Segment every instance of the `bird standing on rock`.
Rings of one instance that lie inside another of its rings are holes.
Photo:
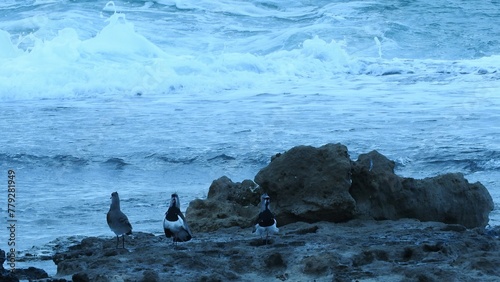
[[[112,192],[111,197],[112,201],[111,202],[110,208],[107,214],[107,222],[111,230],[116,234],[117,238],[117,243],[116,248],[118,248],[119,240],[119,236],[122,235],[122,246],[124,249],[124,235],[128,235],[132,234],[132,227],[127,217],[120,209],[120,200],[117,192]]]
[[[256,232],[263,238],[264,233],[266,235],[265,240],[265,244],[267,244],[269,235],[271,234],[275,234],[279,232],[279,230],[276,226],[277,223],[274,214],[270,211],[269,207],[270,203],[270,197],[266,194],[261,195],[260,212],[258,216],[257,222],[254,228],[253,232]]]
[[[180,203],[178,195],[175,193],[171,195],[169,208],[166,213],[163,223],[164,231],[167,238],[173,238],[173,243],[180,242],[184,242],[188,241],[192,238],[192,234],[184,216],[180,210]]]

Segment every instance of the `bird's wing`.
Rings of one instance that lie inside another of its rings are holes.
[[[120,223],[128,226],[130,230],[129,232],[133,231],[132,230],[132,227],[129,221],[127,216],[122,212],[121,213],[119,219],[119,221]]]
[[[184,228],[189,235],[192,236],[192,234],[185,218],[182,212],[179,209],[178,216],[183,220]]]
[[[260,212],[257,216],[254,222],[256,224],[258,224],[260,221],[262,217],[263,213],[264,212]]]
[[[184,242],[189,241],[192,237],[192,236],[188,230],[183,229],[177,233],[176,236],[176,240],[179,242]]]

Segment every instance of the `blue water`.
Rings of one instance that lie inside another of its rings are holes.
[[[302,144],[318,146],[331,142],[346,144],[352,158],[375,149],[397,162],[397,173],[403,176],[421,178],[448,172],[463,172],[471,182],[479,181],[487,187],[496,203],[489,224],[500,225],[500,31],[494,23],[500,20],[499,1],[277,1],[198,1],[82,1],[42,0],[36,1],[3,1],[0,6],[0,173],[7,183],[7,169],[15,169],[17,182],[16,207],[18,250],[44,245],[58,237],[74,235],[113,236],[105,221],[112,191],[119,191],[123,208],[136,231],[161,233],[162,218],[171,192],[179,192],[183,211],[191,199],[205,197],[213,180],[225,175],[236,181],[253,178],[258,171],[267,165],[272,155]],[[5,223],[7,196],[4,192],[0,210]],[[0,248],[6,249],[7,232],[2,232]]]

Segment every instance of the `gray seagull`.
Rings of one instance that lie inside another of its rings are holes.
[[[111,230],[116,234],[117,238],[117,243],[116,248],[118,248],[119,240],[119,236],[122,235],[122,246],[124,249],[124,235],[128,235],[132,234],[132,227],[127,217],[120,209],[120,201],[119,196],[117,192],[112,192],[111,197],[112,201],[111,202],[110,208],[107,214],[107,222]]]

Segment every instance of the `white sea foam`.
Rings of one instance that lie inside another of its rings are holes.
[[[139,93],[158,94],[175,92],[192,93],[216,93],[230,89],[251,89],[257,92],[269,92],[270,84],[277,85],[286,93],[301,86],[314,85],[327,89],[344,83],[346,75],[356,75],[383,76],[396,74],[403,83],[432,79],[443,81],[442,76],[447,77],[446,83],[480,80],[479,75],[498,77],[498,56],[483,57],[478,59],[449,61],[450,60],[383,58],[386,46],[383,40],[372,41],[372,47],[376,52],[374,57],[355,56],[348,51],[352,49],[350,40],[325,39],[317,35],[288,43],[284,48],[272,48],[265,52],[247,51],[232,48],[200,50],[185,50],[184,54],[178,50],[174,51],[168,43],[155,43],[137,31],[134,24],[128,20],[126,14],[116,12],[118,8],[110,1],[102,11],[108,11],[108,18],[102,19],[95,14],[93,21],[104,22],[105,26],[89,38],[82,37],[76,27],[64,27],[51,36],[41,31],[21,35],[17,42],[12,42],[13,35],[3,30],[0,35],[0,83],[5,86],[0,90],[0,98],[38,98],[106,95],[104,93],[120,93],[127,95]],[[269,42],[258,42],[270,38],[262,36],[256,41],[262,45],[276,46],[293,38],[294,34],[313,33],[319,28],[329,28],[320,23],[311,28],[305,26],[291,27]],[[222,5],[225,12],[236,4],[230,1],[221,3],[199,2],[188,4],[203,6],[212,13],[217,13]],[[28,22],[38,27],[51,25],[53,20],[38,15]],[[250,50],[260,48],[253,42],[245,42],[245,36],[237,36],[236,42],[243,40]],[[250,29],[246,27],[238,31],[243,33]],[[353,89],[360,86],[350,82]],[[365,6],[349,5],[359,9]],[[256,3],[246,3],[256,8]],[[384,83],[384,79],[378,79],[379,83]],[[245,14],[250,18],[256,15]],[[201,41],[210,39],[200,37]],[[239,30],[236,25],[231,29]]]

